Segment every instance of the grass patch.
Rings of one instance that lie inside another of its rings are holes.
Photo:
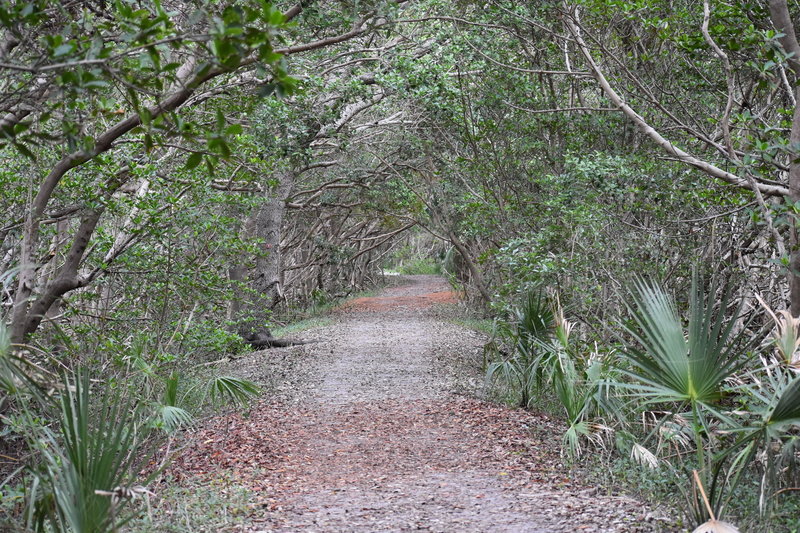
[[[272,332],[275,337],[282,337],[299,333],[310,329],[328,326],[334,322],[333,318],[326,316],[314,316],[279,327],[272,329]]]
[[[444,272],[441,263],[430,258],[416,258],[397,265],[395,269],[399,274],[406,275],[440,275]]]
[[[161,486],[155,498],[151,498],[149,505],[143,502],[141,515],[126,526],[126,531],[134,533],[143,533],[156,531],[166,533],[191,533],[199,531],[230,531],[242,529],[249,523],[252,510],[253,492],[237,483],[231,475],[221,474],[206,483],[196,482],[190,486],[174,486],[168,481]]]
[[[448,319],[449,322],[462,327],[468,329],[489,335],[492,335],[494,328],[494,322],[492,319],[471,317],[467,316],[456,316]]]

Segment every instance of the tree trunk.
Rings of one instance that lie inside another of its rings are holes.
[[[78,275],[78,269],[88,246],[92,235],[99,221],[104,209],[98,209],[89,212],[83,217],[74,237],[71,247],[67,253],[63,264],[59,269],[54,279],[47,283],[39,295],[34,301],[30,302],[29,298],[32,293],[34,279],[33,275],[35,271],[31,268],[31,276],[26,278],[25,285],[20,280],[20,289],[24,288],[25,300],[16,300],[11,329],[11,343],[22,343],[33,333],[37,330],[46,313],[61,296],[84,285],[84,280]]]
[[[255,218],[254,235],[260,240],[261,252],[256,259],[255,266],[248,278],[250,292],[244,303],[240,324],[240,332],[246,335],[265,333],[268,329],[267,325],[272,311],[279,303],[283,295],[282,281],[283,265],[281,250],[282,229],[286,208],[286,201],[294,189],[295,175],[293,171],[285,171],[279,176],[280,182],[276,188],[265,195],[265,200],[258,208]]]
[[[448,236],[451,242],[463,259],[473,279],[473,282],[480,294],[485,304],[490,304],[492,301],[491,295],[488,291],[487,286],[480,271],[472,259],[465,245],[457,237],[453,231],[448,231]]]
[[[800,240],[797,226],[800,222],[795,215],[794,222],[790,227],[789,252],[790,259],[788,272],[790,300],[790,312],[795,317],[800,317]],[[789,172],[789,200],[792,205],[797,205],[800,200],[800,162],[797,154],[793,154]],[[793,123],[790,135],[790,145],[796,149],[800,144],[800,106],[796,106],[793,117]],[[797,98],[800,98],[800,87],[796,92]]]
[[[800,80],[800,48],[791,18],[786,0],[770,0],[769,5],[771,19],[776,30],[784,35],[779,40],[784,49],[790,56],[787,61],[796,78]],[[799,221],[795,218],[790,230],[789,263],[789,271],[787,275],[789,280],[790,304],[790,311],[793,316],[800,317],[800,243],[797,226]],[[790,136],[790,145],[793,151],[788,174],[788,182],[789,188],[788,201],[795,205],[800,201],[800,161],[796,152],[800,143],[800,106],[795,105],[793,120]],[[795,101],[800,101],[800,87],[795,92]]]

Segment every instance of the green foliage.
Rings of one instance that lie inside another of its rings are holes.
[[[457,325],[473,331],[479,332],[488,336],[492,335],[496,330],[496,324],[493,320],[486,318],[480,318],[468,316],[456,316],[449,318],[449,321]]]
[[[628,333],[644,347],[644,351],[628,350],[623,355],[634,368],[626,372],[634,381],[619,384],[633,391],[640,401],[639,409],[654,403],[666,414],[655,430],[663,430],[678,420],[689,437],[691,458],[680,454],[674,462],[667,462],[673,469],[677,486],[686,501],[686,513],[696,525],[710,518],[694,486],[692,470],[697,469],[715,515],[722,516],[737,493],[738,486],[751,470],[756,457],[762,453],[767,463],[759,500],[762,516],[767,517],[773,495],[782,481],[775,464],[780,463],[782,468],[791,468],[796,459],[792,454],[775,453],[775,447],[793,446],[794,437],[790,428],[800,423],[800,382],[786,366],[766,363],[760,367],[753,367],[749,350],[753,342],[740,342],[741,333],[735,334],[740,306],[729,319],[722,310],[728,310],[727,296],[717,303],[713,298],[717,291],[714,285],[706,293],[695,278],[688,313],[688,331],[685,331],[675,305],[662,289],[653,283],[638,281],[632,298],[636,306],[632,311],[636,326],[628,326]],[[735,389],[728,384],[747,367],[747,378]],[[730,395],[743,409],[732,409]]]
[[[500,343],[504,342],[510,346],[512,351],[500,360],[490,363],[487,368],[487,381],[492,380],[497,375],[510,386],[519,399],[518,404],[522,407],[529,407],[537,396],[543,384],[545,371],[544,364],[553,362],[552,353],[546,348],[556,328],[555,314],[552,306],[541,287],[529,290],[523,297],[521,304],[512,311],[512,322],[508,323],[500,321],[496,322],[496,336],[486,347],[486,359],[493,359],[502,354]]]
[[[293,322],[285,326],[281,326],[273,329],[272,332],[274,336],[279,338],[285,336],[299,333],[312,328],[321,328],[332,324],[334,320],[329,316],[317,316]]]
[[[37,371],[36,366],[8,353],[5,330],[0,324],[0,341],[5,343],[0,351],[0,391],[4,394],[3,401],[13,401],[13,415],[0,414],[0,418],[9,438],[24,437],[32,460],[24,472],[25,488],[18,499],[12,482],[14,475],[3,481],[0,492],[17,501],[17,511],[6,509],[29,528],[38,531],[82,531],[93,532],[116,531],[137,513],[128,508],[131,501],[151,496],[146,486],[149,479],[137,479],[139,471],[148,464],[147,451],[159,442],[151,432],[157,427],[169,433],[194,424],[194,418],[187,408],[191,404],[198,409],[205,398],[217,406],[226,402],[243,407],[259,393],[258,386],[246,380],[227,376],[205,378],[202,398],[191,398],[191,387],[180,395],[182,380],[176,372],[160,379],[163,366],[149,360],[147,338],[143,336],[134,344],[127,360],[132,373],[124,383],[91,380],[87,369],[78,369],[74,375],[65,374],[55,390],[48,393],[37,381],[50,378]]]
[[[27,492],[28,503],[27,526],[39,531],[73,531],[98,532],[113,531],[130,518],[125,508],[130,500],[149,493],[140,485],[133,485],[136,469],[147,462],[142,453],[147,436],[147,420],[131,400],[124,400],[119,391],[108,388],[95,394],[91,393],[92,385],[86,371],[80,370],[74,379],[65,376],[57,414],[58,429],[54,432],[48,426],[28,425],[34,432],[28,436],[30,449],[38,454],[38,463],[31,468],[31,482]]]
[[[181,428],[193,425],[194,421],[194,417],[185,409],[172,405],[162,404],[157,406],[158,425],[164,428],[169,434]]]
[[[629,350],[624,354],[636,370],[630,374],[637,381],[636,390],[651,403],[682,402],[690,405],[693,410],[698,407],[709,408],[722,398],[724,382],[749,361],[743,355],[746,350],[733,334],[736,319],[727,319],[721,312],[714,313],[718,303],[720,309],[727,309],[728,296],[717,302],[701,290],[695,276],[689,310],[689,328],[686,334],[674,303],[657,285],[641,280],[636,283],[633,299],[636,309],[632,312],[636,326],[627,330],[644,348],[643,352]],[[715,286],[708,293],[716,294]]]
[[[176,133],[186,138],[205,138],[207,150],[203,157],[213,166],[215,158],[230,156],[227,138],[237,132],[220,123],[204,136],[201,124],[181,117],[174,112],[153,107],[152,95],[162,96],[181,83],[178,77],[187,52],[197,57],[196,79],[234,71],[242,66],[251,56],[271,70],[273,90],[290,94],[296,85],[272,47],[277,31],[285,27],[282,13],[268,1],[245,2],[219,11],[212,1],[193,2],[188,22],[156,1],[145,2],[135,7],[125,2],[109,2],[96,9],[85,6],[64,6],[58,2],[41,0],[4,6],[0,12],[0,25],[10,36],[44,35],[43,39],[23,43],[24,50],[15,57],[15,62],[3,67],[9,75],[1,87],[6,94],[18,89],[23,95],[31,73],[41,76],[42,82],[58,88],[59,101],[53,103],[64,113],[60,120],[53,120],[52,105],[42,106],[44,112],[31,115],[28,120],[9,123],[0,139],[27,157],[34,158],[32,147],[62,136],[69,150],[89,152],[95,148],[94,133],[121,113],[134,112],[141,125],[134,129],[148,151],[163,143],[166,137]],[[193,28],[206,26],[209,31],[198,34]],[[194,155],[193,164],[200,163]]]
[[[210,379],[207,384],[207,390],[210,397],[214,402],[221,402],[226,401],[239,406],[245,406],[260,393],[260,389],[253,383],[247,380],[230,376],[218,376]]]
[[[434,275],[443,274],[445,258],[442,244],[425,233],[412,230],[404,237],[402,246],[397,246],[387,258],[383,264],[383,268],[404,275]],[[411,205],[404,207],[414,209]],[[404,201],[399,204],[403,205]]]
[[[42,401],[46,399],[46,392],[37,382],[33,376],[41,376],[41,369],[25,359],[13,354],[9,348],[10,344],[8,334],[4,325],[0,322],[0,394],[4,394],[0,399],[0,407],[17,397],[27,398],[31,397],[37,400]]]
[[[422,258],[418,258],[418,259],[408,262],[402,264],[397,267],[397,273],[404,275],[435,275],[443,273],[441,264],[432,259]]]
[[[173,373],[164,380],[164,390],[161,402],[156,405],[156,413],[158,424],[168,432],[173,432],[182,427],[190,426],[194,423],[194,419],[190,413],[185,409],[179,406],[179,401],[178,390],[180,379],[179,374]]]
[[[523,407],[544,406],[549,400],[563,413],[567,426],[563,439],[564,450],[573,460],[581,455],[585,442],[612,454],[611,441],[627,459],[668,480],[681,496],[688,520],[697,526],[709,519],[704,503],[694,485],[692,470],[697,470],[716,517],[746,510],[740,498],[747,494],[765,525],[779,506],[775,495],[796,479],[798,440],[795,433],[800,423],[800,382],[784,354],[754,356],[760,336],[754,335],[740,315],[741,307],[731,305],[730,294],[714,284],[706,291],[695,274],[684,321],[678,306],[659,285],[640,279],[634,285],[629,307],[633,320],[625,326],[626,338],[634,340],[640,348],[627,345],[616,358],[593,349],[588,357],[581,357],[581,340],[574,340],[573,324],[563,318],[563,312],[538,289],[527,292],[519,305],[513,308],[510,322],[497,322],[493,340],[487,346],[487,357],[494,360],[488,365],[487,378],[506,385]],[[774,335],[779,346],[794,344],[779,327]],[[502,349],[511,346],[514,351],[503,356]],[[753,483],[757,471],[762,483]]]
[[[30,342],[43,346],[64,345],[46,360],[4,353],[9,341],[0,334],[0,391],[7,406],[46,405],[50,365],[99,369],[111,388],[137,390],[137,402],[151,411],[146,425],[175,433],[209,403],[250,401],[257,391],[251,383],[227,377],[210,378],[196,366],[246,347],[225,318],[252,294],[228,277],[231,267],[247,269],[268,253],[245,225],[274,190],[276,172],[297,172],[284,241],[293,251],[287,311],[320,312],[370,278],[374,259],[358,255],[377,235],[412,222],[445,240],[461,241],[502,317],[487,351],[486,373],[525,408],[551,401],[566,417],[565,449],[575,457],[587,439],[607,445],[612,429],[621,450],[642,462],[674,453],[674,473],[698,467],[718,509],[756,472],[764,514],[779,487],[788,488],[797,445],[796,323],[784,315],[777,356],[747,343],[758,338],[741,317],[726,318],[730,301],[744,294],[778,294],[772,282],[789,257],[774,258],[776,235],[792,235],[799,207],[768,197],[766,210],[752,209],[750,193],[720,185],[658,152],[597,90],[573,41],[564,37],[564,8],[578,8],[583,32],[612,87],[671,142],[728,171],[778,186],[797,155],[789,140],[796,78],[765,4],[712,2],[708,33],[729,56],[734,86],[729,107],[725,68],[702,33],[703,11],[698,2],[633,0],[557,2],[405,2],[306,3],[290,25],[275,4],[260,0],[221,5],[215,0],[195,0],[176,10],[157,1],[75,2],[30,0],[0,3],[4,110],[0,138],[1,266],[19,265],[33,274],[31,299],[57,282],[71,249],[79,253],[74,289],[47,306],[49,321]],[[479,281],[454,249],[408,231],[393,258],[386,259],[393,241],[375,249],[375,260],[409,273],[440,273],[439,263],[465,293]],[[677,304],[652,282],[636,281],[633,296],[619,296],[632,271],[644,279],[664,279],[678,291],[692,279],[684,257],[701,257],[699,271],[715,271],[734,292],[693,288],[691,298]],[[373,28],[334,49],[309,50],[290,63],[276,48],[337,36],[369,12]],[[50,194],[44,181],[61,161],[68,166],[36,220],[27,220],[34,199]],[[627,308],[634,316],[620,341],[608,332]],[[577,327],[539,287],[556,287]],[[367,105],[359,124],[337,122],[358,105]],[[3,301],[10,309],[17,289],[3,279]],[[696,497],[688,495],[695,522],[704,518]],[[88,237],[75,231],[100,216]],[[630,343],[620,360],[612,359],[618,343]],[[176,108],[171,97],[197,91]],[[123,136],[103,140],[104,133],[125,130]],[[649,422],[635,429],[639,415]]]
[[[228,329],[221,327],[215,322],[204,320],[191,324],[185,332],[180,332],[172,339],[179,351],[188,354],[195,360],[205,359],[210,355],[215,356],[222,354],[237,354],[247,350],[248,346],[238,334],[233,333]]]
[[[608,383],[615,372],[610,358],[595,352],[588,357],[582,357],[569,338],[575,325],[566,320],[557,300],[549,300],[542,289],[533,289],[524,295],[522,303],[513,310],[511,324],[499,323],[497,330],[505,344],[513,346],[514,351],[499,361],[492,362],[487,369],[487,380],[498,378],[518,396],[520,407],[531,407],[536,403],[541,404],[543,397],[548,396],[556,400],[559,409],[565,417],[568,427],[563,436],[564,449],[573,460],[582,453],[582,442],[588,441],[597,446],[603,446],[613,430],[601,420],[606,416],[619,417],[620,407]],[[488,358],[498,357],[501,344],[493,339],[485,349]]]

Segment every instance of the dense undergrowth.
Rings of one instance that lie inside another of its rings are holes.
[[[697,275],[687,299],[674,300],[660,285],[642,280],[632,283],[626,298],[629,304],[608,344],[600,344],[570,319],[555,291],[532,287],[493,321],[471,315],[452,319],[491,335],[484,352],[484,369],[495,394],[520,407],[549,411],[564,419],[563,455],[588,480],[613,490],[635,486],[635,494],[682,510],[688,529],[715,516],[735,522],[743,531],[790,532],[798,528],[793,490],[800,482],[799,448],[800,392],[796,325],[786,313],[767,313],[773,318],[768,327],[756,327],[718,285],[704,286]],[[213,523],[239,524],[245,515],[247,491],[230,478],[207,487],[183,487],[162,482],[159,497],[170,505],[150,506],[146,472],[157,476],[173,446],[180,446],[177,430],[195,425],[208,410],[223,403],[243,405],[257,392],[254,384],[236,378],[213,376],[204,367],[180,369],[173,359],[149,352],[146,343],[137,343],[125,359],[125,368],[108,367],[104,388],[80,366],[59,375],[44,371],[46,361],[14,357],[4,336],[2,354],[4,456],[21,459],[2,484],[4,520],[35,531],[109,531],[131,520],[129,528],[146,530],[153,523],[171,524],[179,532]],[[305,320],[274,329],[277,336],[288,335],[331,321],[324,316],[334,302],[305,310]],[[201,511],[197,491],[207,491],[210,501]]]
[[[769,312],[773,323],[758,329],[737,304],[716,284],[704,287],[696,275],[690,293],[680,306],[660,285],[639,279],[625,296],[629,311],[618,324],[614,342],[604,346],[579,331],[580,326],[566,317],[556,292],[531,287],[505,318],[496,321],[494,336],[486,347],[487,379],[500,389],[509,401],[521,407],[549,408],[565,420],[567,428],[562,438],[563,454],[575,465],[588,469],[596,483],[610,480],[615,487],[634,487],[633,492],[681,509],[687,527],[692,528],[713,519],[724,518],[739,525],[742,531],[796,531],[799,526],[795,494],[800,474],[800,381],[797,322],[786,313]]]
[[[250,382],[212,374],[212,362],[247,349],[241,326],[269,327],[277,337],[297,331],[279,327],[326,312],[337,300],[379,282],[385,271],[446,275],[471,307],[495,319],[483,368],[499,394],[520,407],[549,406],[565,419],[564,454],[576,464],[598,456],[610,477],[659,497],[677,494],[688,526],[724,516],[749,531],[793,530],[798,497],[798,322],[783,307],[800,314],[799,216],[800,47],[794,29],[799,7],[789,2],[584,0],[557,2],[482,1],[236,2],[32,0],[0,3],[0,206],[0,269],[17,275],[0,277],[0,319],[15,340],[0,342],[0,519],[32,530],[107,530],[124,521],[129,504],[148,506],[132,475],[145,464],[161,465],[178,432],[224,402],[241,403],[256,392]],[[115,453],[138,458],[115,463],[93,494],[91,461],[110,461]],[[98,435],[113,435],[111,449],[99,444]]]
[[[132,363],[125,373],[80,366],[70,369],[62,366],[57,375],[45,370],[43,365],[11,353],[4,329],[0,328],[0,389],[4,395],[1,415],[3,437],[2,454],[5,461],[0,488],[0,525],[12,531],[72,531],[89,532],[116,531],[132,518],[153,493],[146,486],[170,460],[172,447],[181,442],[180,431],[201,423],[201,417],[211,409],[226,404],[243,405],[260,392],[256,384],[238,378],[187,369],[182,373],[148,365]]]

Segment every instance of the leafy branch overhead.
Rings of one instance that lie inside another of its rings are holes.
[[[181,102],[175,102],[178,91],[192,91],[214,77],[257,63],[265,76],[268,68],[272,78],[290,88],[292,82],[280,61],[283,55],[273,50],[275,35],[285,24],[285,16],[268,2],[254,2],[228,7],[218,14],[214,5],[201,3],[181,7],[181,12],[172,11],[157,2],[143,9],[136,9],[126,2],[89,6],[43,2],[5,6],[0,15],[4,27],[3,60],[0,66],[5,72],[2,92],[15,95],[4,103],[3,133],[7,140],[31,156],[20,135],[27,132],[27,139],[61,141],[47,124],[60,122],[69,152],[83,151],[87,155],[104,150],[96,136],[121,115],[130,115],[128,122],[138,122],[146,132],[144,142],[152,147],[153,134],[191,135],[192,125],[162,116],[173,111]]]
[[[298,44],[275,47],[279,33],[287,31],[286,23],[302,11],[295,7],[284,14],[269,2],[253,2],[227,7],[220,12],[210,3],[166,7],[158,2],[138,10],[122,1],[100,6],[41,2],[4,6],[3,58],[0,68],[10,75],[3,78],[4,112],[1,126],[5,142],[24,155],[33,156],[32,147],[52,146],[46,161],[40,158],[27,165],[27,172],[35,176],[30,209],[24,217],[26,228],[19,256],[19,285],[13,311],[12,335],[17,342],[38,328],[43,311],[64,294],[94,281],[78,272],[91,238],[111,198],[129,181],[136,166],[143,164],[157,149],[205,139],[205,150],[193,149],[185,165],[189,171],[204,161],[211,172],[219,159],[231,157],[230,140],[243,132],[240,124],[229,124],[221,109],[212,123],[185,118],[187,106],[205,103],[202,91],[213,92],[218,81],[234,76],[237,82],[289,94],[298,82],[288,75],[285,55],[309,51],[351,39],[367,31],[370,14],[360,16],[357,23],[340,33]],[[40,237],[40,225],[48,209],[53,209],[65,175],[90,163],[97,165],[94,186],[100,191],[95,202],[86,202],[66,263],[59,270],[59,276],[36,297],[30,289],[36,284],[33,253]],[[142,150],[128,150],[125,139],[132,135]]]
[[[205,412],[226,403],[241,408],[288,371],[296,346],[319,347],[286,325],[326,312],[353,295],[410,273],[445,276],[474,323],[493,334],[480,362],[463,353],[463,364],[482,367],[488,392],[518,408],[544,410],[561,422],[562,458],[573,467],[593,455],[616,478],[678,504],[693,525],[729,520],[747,530],[767,529],[792,514],[799,478],[797,420],[800,301],[800,47],[796,33],[800,10],[789,1],[581,0],[555,2],[403,0],[104,0],[0,0],[0,317],[9,330],[0,336],[0,435],[0,456],[41,462],[42,470],[15,473],[42,487],[70,474],[62,419],[78,417],[88,371],[89,402],[114,415],[116,393],[143,409],[120,423],[165,446],[152,466],[161,468],[184,435],[205,425]],[[83,495],[109,517],[151,489],[121,478]],[[243,351],[270,346],[257,379],[235,372]],[[96,425],[89,408],[89,423],[77,428],[90,441],[96,432],[123,435],[125,428]],[[23,504],[2,492],[0,512],[21,520]],[[50,506],[53,529],[68,521]],[[51,445],[38,449],[26,434],[39,435]]]

